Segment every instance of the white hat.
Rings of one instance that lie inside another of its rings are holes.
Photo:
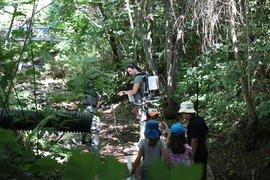
[[[180,108],[178,112],[179,113],[196,113],[196,111],[194,109],[194,104],[191,102],[182,102],[180,106]]]

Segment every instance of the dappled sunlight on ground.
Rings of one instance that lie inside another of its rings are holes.
[[[100,142],[101,152],[99,152],[103,155],[111,155],[115,156],[118,160],[122,162],[126,162],[126,159],[128,155],[136,155],[138,149],[135,147],[137,147],[137,143],[139,139],[139,125],[134,119],[134,124],[133,122],[131,126],[128,121],[115,119],[115,117],[113,117],[111,113],[103,113],[103,115],[101,118],[102,126],[100,134]]]

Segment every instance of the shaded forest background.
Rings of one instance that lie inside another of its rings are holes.
[[[213,151],[213,166],[222,168],[226,174],[217,175],[218,179],[263,179],[266,170],[270,168],[269,140],[270,126],[270,22],[270,0],[264,0],[154,0],[107,0],[103,1],[73,0],[52,0],[40,6],[41,1],[30,0],[16,1],[0,1],[1,26],[0,35],[0,107],[5,110],[16,109],[32,110],[36,111],[51,110],[82,111],[85,107],[79,103],[85,94],[85,86],[90,80],[94,85],[96,93],[107,97],[107,104],[113,105],[121,102],[123,106],[129,107],[126,97],[118,97],[115,93],[132,88],[132,78],[127,76],[125,65],[132,63],[136,63],[150,74],[158,75],[160,80],[160,93],[161,99],[158,106],[162,113],[162,122],[177,120],[177,110],[182,101],[190,100],[197,104],[200,116],[204,116],[210,129],[209,136],[210,152]],[[63,177],[63,165],[55,160],[64,154],[71,154],[71,151],[60,146],[58,141],[42,143],[36,141],[41,137],[40,130],[14,137],[12,131],[1,130],[1,162],[10,162],[5,164],[1,163],[1,170],[8,164],[11,171],[6,174],[6,178],[15,177],[42,177],[46,179]],[[33,27],[47,27],[47,31],[40,35],[47,40],[36,41],[37,32]],[[58,79],[65,87],[55,87],[50,84],[49,79]],[[90,166],[79,154],[75,154],[69,163],[84,161]],[[48,157],[37,153],[45,149],[53,153]],[[54,88],[54,93],[47,93],[44,89]],[[131,112],[131,108],[122,108],[123,113]],[[105,159],[110,162],[118,164],[115,160]],[[255,162],[254,166],[250,165],[250,161]],[[34,161],[37,166],[30,166]],[[69,170],[69,164],[64,167]],[[45,129],[52,133],[52,129]]]

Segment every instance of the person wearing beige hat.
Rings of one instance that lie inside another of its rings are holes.
[[[192,151],[194,155],[194,162],[197,163],[201,163],[203,166],[203,174],[201,179],[204,180],[206,179],[206,171],[208,154],[206,144],[206,137],[208,129],[208,128],[203,118],[197,115],[197,113],[194,108],[194,104],[191,102],[187,101],[181,103],[180,108],[178,112],[182,114],[183,120],[188,122],[187,129],[187,136],[188,144],[192,147]]]

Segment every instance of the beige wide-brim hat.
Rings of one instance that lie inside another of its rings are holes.
[[[179,113],[195,113],[196,115],[196,112],[194,108],[194,104],[191,102],[182,102],[180,106],[180,108],[178,112]]]

